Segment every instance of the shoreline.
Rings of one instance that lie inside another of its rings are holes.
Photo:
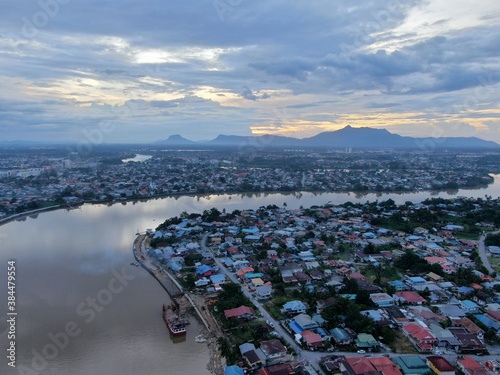
[[[236,195],[245,196],[250,196],[258,194],[276,194],[293,195],[307,193],[316,195],[321,194],[353,194],[363,197],[374,193],[377,197],[384,195],[391,194],[400,195],[422,193],[437,194],[442,193],[457,194],[459,190],[479,190],[486,189],[491,185],[495,183],[495,173],[488,173],[492,180],[490,183],[471,187],[458,187],[455,189],[423,189],[378,191],[379,190],[362,190],[358,191],[352,190],[309,190],[305,189],[293,190],[274,190],[252,191],[235,191],[192,193],[186,192],[158,194],[145,197],[140,197],[126,198],[114,200],[99,200],[93,199],[87,200],[83,199],[72,206],[60,204],[19,213],[0,219],[0,226],[15,220],[24,218],[38,212],[46,212],[54,210],[63,209],[72,210],[86,204],[95,204],[99,205],[103,204],[110,205],[121,203],[138,202],[146,202],[150,200],[169,198],[177,198],[184,197],[201,198],[213,196],[231,196]]]
[[[16,220],[25,218],[33,214],[47,212],[62,209],[70,210],[78,208],[86,204],[99,205],[112,205],[122,203],[146,202],[152,200],[170,198],[178,199],[183,197],[200,198],[215,196],[245,196],[249,197],[259,194],[264,194],[268,195],[273,194],[294,195],[307,193],[315,195],[326,194],[352,194],[361,198],[371,194],[377,195],[377,198],[387,195],[393,194],[401,196],[408,194],[425,193],[434,194],[445,193],[456,195],[461,190],[480,190],[487,189],[490,185],[495,183],[495,178],[493,177],[493,181],[485,185],[479,185],[475,187],[459,187],[456,189],[441,189],[409,190],[386,191],[368,190],[359,191],[347,190],[284,190],[244,191],[214,192],[194,193],[172,193],[152,195],[147,197],[141,197],[127,198],[115,200],[81,200],[73,206],[68,206],[60,204],[19,213],[0,219],[0,226]]]
[[[145,234],[139,234],[134,241],[133,246],[133,255],[137,262],[152,276],[157,280],[167,293],[173,302],[184,307],[189,306],[195,313],[191,314],[202,323],[206,332],[207,346],[209,350],[209,363],[206,365],[208,370],[218,375],[224,375],[225,360],[220,353],[217,342],[217,338],[223,335],[222,331],[216,320],[206,307],[204,299],[196,295],[192,295],[184,290],[182,287],[168,271],[160,272],[159,268],[152,264],[152,260],[146,256],[146,242],[149,237]],[[176,287],[174,292],[172,285]]]
[[[40,208],[35,210],[27,211],[9,216],[6,217],[2,219],[0,219],[0,226],[7,224],[13,221],[17,221],[19,219],[23,219],[28,217],[34,214],[64,209],[70,210],[75,208],[77,207],[72,207],[70,208],[59,205],[55,205],[55,206],[46,207],[44,208]],[[80,206],[79,204],[78,207]]]

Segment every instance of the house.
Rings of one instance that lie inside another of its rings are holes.
[[[432,324],[430,327],[431,332],[436,339],[436,346],[440,348],[452,349],[457,352],[461,351],[461,346],[460,342],[453,334],[450,330],[444,328],[437,324]]]
[[[392,306],[394,303],[394,299],[389,294],[385,293],[374,293],[370,294],[370,300],[379,307],[381,307]]]
[[[403,283],[401,280],[398,280],[388,283],[392,286],[398,291],[406,290],[409,288],[407,284]]]
[[[260,349],[255,349],[246,352],[242,354],[242,356],[246,363],[250,368],[257,368],[265,364],[266,362],[266,357],[262,350]]]
[[[305,330],[301,333],[304,344],[311,350],[316,350],[324,347],[324,344],[322,339],[320,335],[310,330]]]
[[[391,306],[391,307],[384,308],[391,320],[391,321],[399,326],[401,326],[404,324],[409,322],[410,320],[402,310],[395,306]]]
[[[378,348],[380,345],[377,341],[371,334],[361,333],[360,333],[354,341],[355,341],[356,346],[360,349],[366,349],[370,350]]]
[[[241,306],[233,309],[224,310],[224,314],[227,320],[234,317],[240,319],[251,319],[255,317],[255,313],[253,309],[250,307],[245,306]]]
[[[319,364],[320,362],[320,367],[330,374],[339,373],[340,371],[340,361],[345,359],[347,357],[343,356],[332,355],[328,355],[326,356],[322,356],[320,359]]]
[[[291,365],[292,364],[286,363],[282,363],[284,364],[279,364],[263,368],[258,369],[258,375],[292,375],[297,374]]]
[[[272,286],[270,285],[263,285],[257,288],[256,289],[256,298],[259,299],[267,299],[271,297],[272,293]]]
[[[292,315],[290,316],[296,315],[307,312],[308,306],[304,303],[300,301],[296,300],[294,301],[290,301],[284,304],[282,309],[281,312],[287,315]]]
[[[455,375],[455,368],[444,358],[440,356],[428,356],[427,359],[427,364],[432,371],[438,375]]]
[[[436,306],[440,312],[443,316],[452,317],[456,317],[460,318],[465,316],[467,314],[459,307],[454,305],[448,304],[446,305],[438,305]]]
[[[196,274],[200,276],[206,277],[210,277],[215,271],[213,268],[207,265],[201,264],[203,265],[199,266],[196,270]]]
[[[466,314],[479,313],[480,311],[480,306],[476,303],[470,300],[462,300],[460,303],[460,307],[464,310]]]
[[[416,347],[420,352],[431,352],[432,348],[436,343],[436,339],[429,330],[424,328],[418,324],[414,323],[410,323],[402,327],[403,334],[409,338],[409,339]]]
[[[477,338],[481,340],[484,338],[484,334],[485,332],[476,324],[473,321],[466,317],[462,318],[457,318],[451,319],[453,325],[459,327],[463,328],[469,333],[476,335]]]
[[[279,340],[275,339],[270,339],[272,340],[263,341],[260,343],[260,347],[263,352],[267,357],[269,359],[274,359],[282,357],[286,355],[287,353],[287,349]]]
[[[467,332],[464,328],[454,327],[450,327],[449,330],[459,342],[459,350],[463,353],[475,353],[484,351],[486,348],[483,342],[474,334]]]
[[[457,359],[457,367],[466,375],[488,375],[489,371],[485,368],[471,356],[465,356],[462,358]]]
[[[414,305],[420,305],[426,303],[426,300],[416,292],[412,291],[399,291],[401,292],[396,292],[395,294],[398,300],[402,303],[404,303]]]
[[[290,321],[290,328],[294,329],[295,330],[294,328],[298,328],[299,332],[303,332],[305,330],[313,329],[319,327],[318,323],[313,320],[309,315],[305,314],[300,314],[296,316]]]
[[[382,356],[378,357],[372,357],[368,358],[369,362],[375,367],[377,371],[381,372],[384,375],[402,375],[402,373],[398,366],[392,361],[388,357]]]
[[[398,357],[393,357],[393,360],[396,365],[398,365],[404,375],[422,375],[428,372],[429,368],[426,363],[421,357],[417,356],[402,356]]]
[[[378,371],[370,362],[367,358],[363,357],[350,357],[340,361],[340,365],[339,367],[343,375],[382,375],[382,373]]]
[[[239,346],[240,353],[248,366],[251,368],[255,368],[263,365],[266,361],[266,357],[261,349],[256,349],[252,343],[245,343]]]
[[[409,277],[404,281],[412,288],[413,288],[417,285],[424,285],[426,284],[426,280],[424,278],[420,277]]]
[[[330,334],[334,341],[337,345],[348,345],[353,342],[353,337],[348,331],[343,328],[338,327],[331,330],[330,329]]]

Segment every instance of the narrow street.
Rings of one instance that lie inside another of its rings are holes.
[[[491,266],[487,258],[487,252],[485,242],[487,235],[486,233],[483,233],[480,238],[478,244],[478,253],[484,266],[490,273],[494,272],[494,270]],[[500,233],[500,230],[495,232],[487,233],[489,234],[496,234]],[[500,275],[497,275],[497,280],[500,280]]]

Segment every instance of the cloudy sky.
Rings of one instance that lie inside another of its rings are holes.
[[[385,128],[398,134],[416,136],[474,136],[500,142],[500,2],[496,0],[342,0],[190,0],[0,0],[0,140],[78,141],[101,128],[105,142],[151,142],[177,133],[194,140],[211,139],[220,134],[277,134],[304,137],[350,125]]]

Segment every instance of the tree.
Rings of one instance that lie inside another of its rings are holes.
[[[370,307],[372,304],[372,302],[370,298],[370,294],[367,290],[361,289],[361,291],[360,289],[356,295],[356,297],[355,302],[360,305],[362,305],[366,307]]]

